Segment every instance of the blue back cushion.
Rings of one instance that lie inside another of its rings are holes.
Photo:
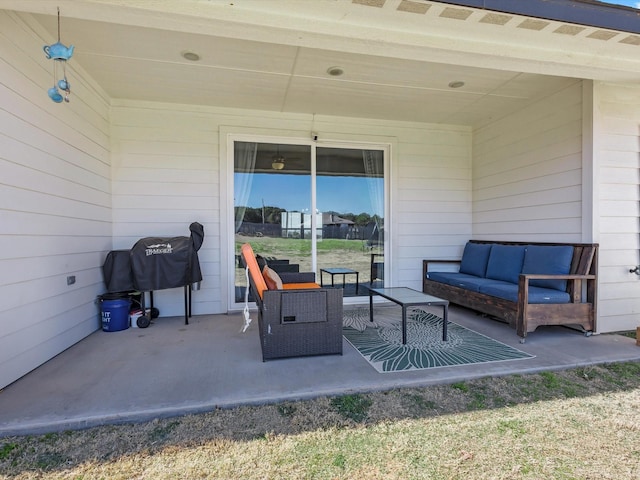
[[[460,266],[459,272],[470,275],[474,275],[480,277],[485,277],[488,260],[492,245],[490,244],[468,243],[465,246]]]
[[[543,246],[529,245],[525,255],[522,273],[543,274],[568,274],[570,271],[571,263],[573,256],[573,246]],[[531,280],[529,285],[538,287],[554,289],[563,291],[566,290],[566,280],[546,280]]]
[[[494,244],[491,249],[487,266],[486,277],[491,279],[500,280],[517,284],[519,275],[522,269],[526,247],[518,245],[506,245]]]

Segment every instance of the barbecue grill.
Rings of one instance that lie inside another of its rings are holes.
[[[197,253],[204,241],[204,228],[199,222],[193,222],[189,228],[191,233],[189,237],[145,237],[137,241],[130,250],[116,250],[109,252],[103,266],[105,284],[109,293],[120,293],[124,295],[134,295],[140,291],[142,315],[137,320],[137,325],[142,328],[147,327],[159,312],[153,308],[153,291],[180,287],[184,287],[185,315],[185,324],[188,324],[188,319],[191,315],[191,286],[203,280]],[[148,316],[144,304],[145,292],[149,292],[151,312]]]

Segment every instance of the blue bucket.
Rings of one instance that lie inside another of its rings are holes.
[[[121,331],[129,328],[129,312],[131,304],[130,300],[126,299],[116,299],[114,300],[101,300],[101,308],[102,330],[108,332]]]

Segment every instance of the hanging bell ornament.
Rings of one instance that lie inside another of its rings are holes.
[[[60,103],[63,101],[69,102],[70,90],[70,85],[66,77],[66,61],[70,59],[74,51],[73,44],[68,47],[60,42],[60,12],[58,7],[58,41],[51,45],[45,45],[43,48],[46,58],[54,61],[53,72],[54,82],[54,86],[48,90],[48,95],[53,102]],[[62,65],[62,72],[63,78],[58,81],[58,65]],[[57,88],[66,93],[63,97]]]
[[[62,95],[58,92],[56,85],[48,90],[48,95],[51,99],[53,101],[57,103],[62,103],[63,99]]]

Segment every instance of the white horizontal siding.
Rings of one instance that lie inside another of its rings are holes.
[[[599,325],[601,332],[635,329],[640,323],[640,277],[628,271],[640,263],[640,112],[640,87],[633,87],[595,83],[594,88],[595,145],[599,147],[594,154],[597,160],[598,172],[598,195],[597,202],[599,229],[600,256]]]
[[[397,273],[398,281],[394,281],[394,285],[411,287],[421,290],[422,258],[459,258],[464,244],[471,236],[471,130],[459,127],[424,127],[417,136],[407,138],[404,132],[398,132],[399,144],[399,153],[396,183],[397,193],[394,198],[392,214],[396,254],[393,260]]]
[[[486,239],[504,239],[530,241],[581,241],[582,234],[582,90],[580,81],[518,112],[474,131],[473,144],[473,237]]]
[[[12,382],[99,328],[99,320],[95,297],[103,291],[101,267],[105,252],[111,248],[111,216],[108,99],[70,59],[67,70],[72,89],[71,103],[54,104],[46,94],[53,82],[51,61],[42,54],[42,46],[55,42],[27,17],[0,10],[0,388]],[[76,283],[68,287],[66,279],[70,275],[76,276]]]
[[[205,226],[205,240],[200,255],[204,279],[201,290],[193,295],[193,310],[195,314],[225,312],[228,307],[224,295],[223,262],[231,262],[229,258],[221,258],[225,215],[221,210],[222,198],[221,178],[219,133],[222,126],[227,131],[245,133],[248,128],[266,135],[308,139],[310,129],[321,132],[323,138],[339,141],[387,138],[394,145],[392,173],[392,273],[395,284],[420,288],[421,260],[428,256],[449,257],[458,255],[471,230],[471,199],[470,130],[465,128],[333,117],[314,117],[307,115],[136,102],[116,101],[112,110],[114,247],[130,248],[140,237],[186,235],[190,221],[198,221]],[[163,315],[180,315],[182,311],[182,290],[158,293],[155,299]]]
[[[218,125],[215,117],[208,110],[197,107],[135,103],[120,101],[114,104],[112,111],[112,177],[114,236],[114,248],[129,249],[140,238],[154,236],[164,237],[189,236],[189,224],[196,221],[204,225],[205,237],[199,256],[203,277],[202,289],[193,293],[193,314],[219,313],[224,311],[220,275],[220,209]],[[184,314],[182,288],[157,292],[154,296],[155,305],[160,309],[162,316]]]

